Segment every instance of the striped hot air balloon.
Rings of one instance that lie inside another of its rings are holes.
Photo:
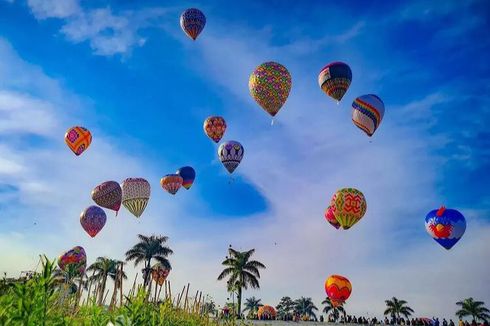
[[[183,181],[182,177],[176,174],[168,174],[161,179],[160,183],[163,189],[170,193],[170,194],[175,195],[182,185]]]
[[[143,213],[149,201],[151,193],[151,188],[149,183],[146,179],[142,178],[128,178],[123,181],[121,186],[122,190],[122,203],[135,217],[139,218]]]
[[[362,130],[369,136],[372,136],[379,126],[383,118],[385,110],[384,104],[382,100],[376,95],[372,94],[367,94],[356,98],[352,105],[352,120],[355,125]]]
[[[321,89],[329,96],[333,98],[339,102],[343,97],[347,91],[351,83],[352,79],[352,73],[350,67],[346,64],[342,62],[334,62],[325,66],[320,72],[318,78],[318,82]]]
[[[194,181],[196,176],[195,170],[191,167],[190,166],[186,166],[181,168],[176,171],[176,174],[182,177],[183,181],[182,186],[187,190],[189,190],[193,184]]]

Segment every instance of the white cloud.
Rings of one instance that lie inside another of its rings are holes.
[[[27,3],[35,17],[39,19],[56,18],[67,18],[78,14],[82,11],[78,0],[28,0]]]

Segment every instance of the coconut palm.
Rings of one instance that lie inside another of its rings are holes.
[[[295,305],[294,310],[294,312],[300,315],[303,319],[306,318],[314,317],[316,320],[316,315],[314,312],[314,310],[318,311],[318,309],[314,304],[311,298],[302,297],[294,301]]]
[[[292,319],[292,315],[294,310],[295,304],[289,296],[284,296],[286,297],[282,297],[279,303],[276,307],[279,318],[283,320],[288,320]]]
[[[476,321],[483,320],[481,321],[486,321],[490,320],[490,310],[486,308],[484,302],[480,301],[474,301],[474,299],[470,297],[456,303],[461,309],[456,312],[456,316],[462,318],[466,316],[470,316]]]
[[[334,305],[328,296],[322,303],[322,304],[326,306],[323,308],[323,312],[327,314],[327,316],[330,312],[334,318],[335,323],[336,322],[340,316],[340,313],[344,314],[345,317],[345,311],[343,307],[343,302],[338,305]]]
[[[155,236],[157,235],[146,236],[139,234],[138,237],[140,241],[129,250],[126,253],[126,261],[134,261],[135,266],[144,261],[143,276],[145,286],[151,286],[150,278],[151,270],[151,260],[154,259],[171,271],[171,266],[167,257],[174,253],[171,249],[165,245],[168,239],[166,236]]]
[[[117,300],[117,292],[122,286],[122,279],[126,280],[127,279],[127,275],[126,274],[122,268],[124,262],[120,261],[117,261],[117,266],[115,266],[115,272],[108,275],[110,276],[110,277],[114,282],[113,292],[111,300],[111,306],[115,305]]]
[[[241,305],[242,289],[246,289],[250,286],[252,288],[260,288],[258,279],[260,278],[259,268],[265,269],[265,265],[258,261],[254,260],[249,260],[255,251],[255,248],[248,251],[242,252],[237,251],[230,247],[228,250],[229,254],[222,263],[222,265],[227,267],[218,275],[218,280],[222,280],[226,277],[228,277],[228,285],[232,284],[238,287],[237,295],[238,307],[238,316],[241,317]]]
[[[384,312],[384,315],[389,315],[398,319],[400,318],[400,314],[407,318],[415,311],[407,305],[407,301],[403,300],[400,300],[395,297],[394,297],[390,300],[385,300],[385,301],[387,308]]]
[[[90,279],[98,283],[98,293],[99,295],[97,303],[100,305],[103,301],[107,282],[107,279],[110,275],[111,279],[117,272],[117,268],[121,262],[117,260],[112,259],[105,257],[98,257],[94,263],[88,267],[87,272],[94,272],[93,276],[90,277]]]
[[[247,298],[244,306],[246,307],[243,310],[244,312],[248,310],[249,311],[249,315],[253,315],[254,316],[257,314],[259,307],[263,306],[262,302],[261,304],[261,299],[257,299],[253,296],[254,297]]]

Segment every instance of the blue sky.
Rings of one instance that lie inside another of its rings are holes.
[[[485,241],[490,230],[489,215],[489,86],[490,64],[484,54],[490,50],[490,40],[482,35],[489,27],[489,7],[485,1],[405,2],[373,1],[367,8],[354,1],[330,3],[307,1],[284,6],[282,1],[213,2],[141,1],[3,1],[0,5],[0,164],[0,244],[11,250],[0,255],[6,264],[0,268],[14,274],[35,264],[39,251],[55,256],[74,245],[84,244],[92,261],[102,254],[120,258],[140,232],[169,234],[176,255],[173,259],[175,284],[195,282],[222,303],[226,297],[223,285],[215,281],[221,260],[229,243],[245,249],[257,247],[257,258],[265,261],[261,292],[248,292],[274,304],[284,295],[310,295],[320,304],[324,279],[331,273],[347,274],[356,288],[348,307],[352,312],[380,314],[384,299],[394,295],[406,298],[419,313],[452,315],[454,302],[466,294],[489,302],[490,255]],[[88,239],[79,226],[78,213],[91,204],[89,191],[102,180],[120,180],[132,176],[145,176],[152,184],[152,200],[141,220],[134,220],[124,211],[120,220],[109,223],[96,239]],[[293,89],[273,128],[268,115],[260,109],[248,93],[248,75],[260,63],[272,60],[282,63],[292,73]],[[323,212],[333,191],[346,185],[360,188],[369,200],[366,217],[349,232],[336,232],[323,221]],[[442,204],[463,211],[469,224],[463,240],[450,252],[443,251],[425,233],[423,222],[426,213]],[[203,134],[202,124],[207,115],[223,115],[229,124],[225,139],[239,140],[245,147],[245,156],[232,184],[216,156],[217,146]],[[373,138],[369,139],[350,122],[350,105],[355,97],[376,92],[386,104],[385,118]],[[353,70],[353,83],[339,107],[321,92],[317,84],[317,73],[328,61],[346,61]],[[159,188],[159,178],[185,165],[193,165],[198,173],[194,187],[171,198]],[[67,128],[80,123],[93,131],[94,140],[89,150],[77,159],[65,146],[62,137]],[[177,19],[184,8],[198,6],[207,16],[207,26],[195,43],[181,32]],[[403,277],[421,280],[423,291],[398,284]],[[428,267],[436,265],[446,272],[441,283]],[[201,277],[193,276],[194,261],[202,267]],[[460,283],[468,274],[471,281]]]

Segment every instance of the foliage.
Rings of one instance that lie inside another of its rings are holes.
[[[474,299],[470,297],[456,303],[460,308],[455,314],[460,318],[464,318],[462,317],[470,316],[476,321],[490,321],[490,310],[486,308],[484,302],[480,301],[474,301]]]
[[[343,307],[343,303],[339,304],[338,306],[334,306],[331,301],[328,297],[321,303],[326,306],[323,308],[323,312],[327,314],[328,314],[330,313],[333,317],[336,323],[339,318],[341,313],[345,315],[345,311]]]
[[[318,310],[318,309],[314,304],[311,298],[308,298],[302,297],[294,301],[295,305],[294,310],[295,313],[299,314],[302,318],[303,319],[308,319],[312,317],[316,318],[316,314],[315,314],[314,310]]]
[[[255,318],[257,315],[259,307],[263,306],[262,302],[261,304],[261,299],[257,299],[254,295],[253,297],[247,298],[245,302],[245,308],[243,309],[244,313],[246,311],[248,311],[248,316],[251,317]]]
[[[286,297],[282,297],[278,305],[276,306],[277,312],[279,319],[286,320],[292,320],[292,316],[294,311],[295,303],[289,296],[284,296]]]
[[[406,317],[407,318],[415,311],[407,305],[407,301],[403,300],[400,300],[395,297],[394,297],[390,300],[385,300],[385,301],[387,307],[385,311],[384,310],[384,315],[391,315],[389,316],[400,318],[400,314]]]

